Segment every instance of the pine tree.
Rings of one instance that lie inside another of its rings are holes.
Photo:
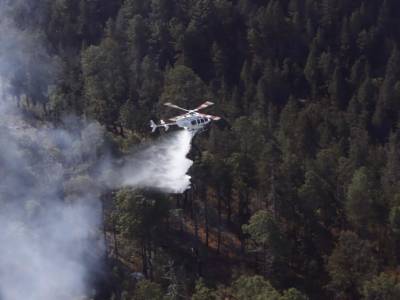
[[[86,103],[86,108],[88,115],[95,118],[104,124],[111,126],[115,126],[117,122],[120,107],[124,101],[127,85],[123,63],[118,45],[112,36],[107,36],[99,46],[92,46],[82,52],[82,64],[84,87],[84,92]]]
[[[394,275],[383,273],[368,281],[366,281],[363,287],[362,294],[366,300],[381,299],[390,300],[394,300],[400,298],[400,283],[398,279]]]
[[[148,42],[149,30],[142,16],[140,15],[136,15],[129,21],[129,25],[127,29],[127,35],[129,43],[129,55],[132,59],[132,60],[140,63],[143,58],[146,54],[148,47]]]
[[[376,127],[379,133],[386,137],[392,127],[397,121],[398,116],[397,115],[398,106],[396,96],[394,89],[396,82],[400,76],[400,53],[397,47],[395,46],[392,51],[391,55],[387,63],[386,67],[385,78],[382,85],[380,89],[379,97],[375,112],[373,118],[373,123]]]
[[[316,39],[314,39],[311,45],[304,71],[304,74],[311,88],[311,94],[314,98],[317,94],[318,78],[319,74],[318,73],[318,56],[317,43]]]
[[[399,137],[399,133],[396,131],[390,135],[388,143],[386,147],[386,156],[387,158],[386,165],[383,170],[382,183],[382,187],[388,199],[390,199],[393,204],[394,197],[400,192],[397,187],[400,180],[400,174],[399,170],[400,164],[400,159],[399,144],[400,142]]]
[[[182,65],[178,65],[169,71],[166,75],[163,91],[161,98],[161,102],[172,102],[187,108],[196,107],[199,103],[201,99],[207,99],[207,91],[206,86],[202,80],[195,74],[193,70],[187,67]]]
[[[331,280],[328,287],[336,297],[343,298],[357,298],[362,291],[363,285],[366,280],[370,279],[376,274],[377,262],[374,257],[369,243],[360,239],[355,233],[349,231],[345,231],[340,234],[338,242],[332,253],[328,258],[327,267]]]
[[[382,220],[379,218],[380,208],[380,204],[375,190],[376,184],[372,181],[370,172],[366,167],[362,167],[354,172],[352,181],[348,188],[347,195],[347,199],[345,205],[345,210],[347,218],[352,225],[363,233],[367,232],[370,228],[371,224],[376,224],[377,220]]]
[[[346,108],[348,102],[347,95],[347,83],[344,77],[342,69],[339,65],[335,69],[328,87],[328,91],[331,98],[339,107],[343,109]]]

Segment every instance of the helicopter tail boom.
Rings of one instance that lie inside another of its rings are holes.
[[[160,126],[164,127],[165,131],[168,131],[169,127],[169,125],[165,123],[165,121],[164,120],[160,120],[161,125]]]
[[[173,125],[176,125],[176,123],[165,123],[165,121],[164,120],[160,120],[160,125],[158,125],[152,120],[150,120],[150,127],[152,128],[152,132],[155,132],[158,127],[162,127],[166,130],[164,131],[168,131],[169,127]]]

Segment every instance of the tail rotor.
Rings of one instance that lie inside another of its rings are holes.
[[[150,120],[150,127],[152,128],[152,132],[155,132],[158,127],[162,127],[166,130],[164,131],[168,131],[169,127],[170,124],[165,123],[165,121],[164,120],[160,120],[160,125],[158,125],[152,120]]]
[[[150,120],[150,127],[152,128],[152,132],[155,132],[158,126],[156,124],[153,120]]]

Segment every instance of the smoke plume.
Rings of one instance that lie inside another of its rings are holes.
[[[165,192],[181,193],[190,186],[190,178],[186,173],[192,163],[186,156],[191,147],[191,135],[185,131],[168,134],[163,138],[138,150],[133,149],[131,155],[116,159],[107,154],[104,138],[104,130],[97,122],[86,122],[75,117],[65,119],[63,128],[56,128],[52,125],[34,120],[18,109],[16,100],[24,96],[9,83],[23,83],[27,72],[38,88],[30,97],[44,99],[57,66],[47,53],[41,39],[27,28],[23,30],[15,28],[5,13],[5,5],[23,5],[30,12],[30,1],[7,2],[0,0],[0,284],[0,300],[69,300],[90,298],[90,273],[100,267],[104,248],[101,230],[101,205],[100,196],[105,189],[128,186],[134,188],[154,188]]]
[[[190,178],[186,173],[193,162],[186,157],[191,145],[191,134],[184,130],[169,134],[163,138],[136,151],[122,159],[114,159],[107,155],[99,155],[104,149],[103,129],[96,121],[86,124],[76,118],[65,121],[65,129],[55,128],[48,124],[29,123],[16,107],[3,97],[0,103],[0,236],[0,299],[5,300],[29,299],[34,300],[69,300],[87,295],[89,273],[99,262],[103,248],[100,231],[101,225],[101,203],[99,198],[104,188],[117,188],[125,186],[136,188],[153,188],[167,192],[180,193],[190,186]]]
[[[89,269],[93,267],[102,249],[102,243],[98,230],[100,226],[100,204],[98,200],[100,189],[95,187],[95,183],[89,185],[90,179],[82,177],[82,157],[94,160],[95,156],[87,150],[97,146],[97,140],[83,140],[70,132],[45,126],[35,127],[25,121],[22,115],[13,106],[9,105],[3,96],[0,102],[0,263],[0,299],[5,300],[29,299],[34,300],[48,300],[52,299],[69,300],[85,295],[88,281]],[[93,130],[93,125],[82,128],[82,133]],[[89,187],[81,190],[82,182]]]

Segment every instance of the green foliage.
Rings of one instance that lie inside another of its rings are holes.
[[[316,94],[316,84],[318,77],[318,67],[317,69],[318,63],[318,59],[317,61],[318,55],[316,42],[311,43],[311,48],[309,53],[304,71],[305,76],[312,88],[314,94]]]
[[[400,157],[399,144],[400,146],[398,132],[390,134],[388,145],[387,143],[387,158],[386,165],[383,172],[384,175],[382,180],[383,182],[382,186],[383,190],[386,194],[387,197],[390,201],[392,205],[396,205],[400,204],[400,203],[396,203],[395,197],[398,193],[398,183],[400,180],[400,176],[398,172],[398,168],[400,165]]]
[[[291,288],[283,292],[283,294],[280,299],[281,300],[308,300],[309,298],[305,295],[296,289],[295,288]]]
[[[152,195],[145,195],[139,192],[128,189],[122,189],[115,194],[115,199],[117,208],[116,212],[118,219],[118,223],[121,233],[127,237],[128,239],[139,240],[158,237],[162,230],[163,219],[168,215],[168,204],[164,198],[154,194]]]
[[[194,300],[217,300],[214,290],[207,288],[202,279],[200,279],[196,284],[194,294],[193,294],[191,299]]]
[[[160,285],[156,283],[152,282],[148,280],[142,280],[140,281],[139,281],[135,290],[134,298],[132,299],[139,300],[160,300],[164,299],[164,293]]]
[[[147,38],[149,33],[149,31],[142,16],[140,15],[136,15],[129,21],[129,25],[127,29],[127,33],[129,49],[129,53],[131,53],[133,60],[140,61],[145,55],[147,50],[148,44]]]
[[[391,228],[396,235],[399,235],[400,233],[400,206],[396,206],[391,209],[389,217],[389,220]]]
[[[347,200],[345,208],[347,217],[350,222],[359,228],[366,228],[370,222],[373,222],[375,213],[374,208],[374,199],[375,197],[373,187],[370,180],[367,168],[363,167],[355,172],[351,183],[349,186],[347,194]]]
[[[262,245],[270,249],[275,256],[280,256],[287,252],[288,243],[282,233],[279,225],[274,218],[271,213],[266,211],[260,210],[251,217],[248,225],[243,225],[243,231],[248,234],[257,244]]]
[[[161,102],[172,102],[183,107],[195,107],[198,103],[198,99],[202,99],[207,96],[206,90],[206,86],[202,81],[191,69],[187,67],[182,65],[178,65],[169,71],[166,76],[165,81],[163,92],[161,96]]]
[[[355,233],[348,231],[341,233],[337,244],[332,253],[328,259],[327,267],[331,280],[328,287],[333,293],[339,297],[355,297],[361,293],[364,282],[372,278],[376,274],[377,268],[377,262],[373,255],[371,247],[369,243],[360,239]]]
[[[364,298],[362,299],[371,300],[379,299],[392,300],[399,299],[400,295],[400,284],[398,278],[394,275],[383,273],[368,281],[364,283],[362,294]]]
[[[244,300],[260,300],[264,299],[279,300],[281,295],[274,289],[270,283],[260,276],[252,276],[250,277],[246,276],[242,276],[233,283],[232,288],[232,293],[237,299]]]
[[[22,35],[5,32],[1,37],[0,62],[2,73],[10,83],[10,93],[27,114],[62,123],[64,115],[74,114],[99,121],[107,130],[116,153],[122,153],[149,136],[148,119],[172,116],[174,112],[162,106],[163,102],[172,102],[187,108],[197,107],[204,99],[215,102],[214,113],[223,117],[209,132],[195,137],[190,155],[196,161],[192,169],[193,189],[172,201],[153,193],[125,189],[104,195],[106,220],[105,227],[110,265],[124,265],[120,269],[141,268],[147,278],[155,278],[164,287],[169,286],[175,298],[190,298],[196,278],[203,277],[216,285],[229,282],[234,263],[240,265],[239,275],[256,272],[265,275],[276,288],[288,287],[288,283],[317,299],[340,298],[381,297],[379,291],[395,289],[397,282],[383,274],[373,279],[377,271],[387,270],[400,263],[397,253],[400,227],[399,207],[400,157],[399,146],[400,54],[399,50],[400,4],[394,0],[320,1],[304,0],[269,1],[187,0],[78,0],[38,1],[8,1],[9,13]],[[306,299],[295,288],[278,292],[262,277],[242,277],[237,282],[215,291],[199,283],[193,297],[225,299],[239,293],[245,299]],[[82,194],[96,184],[84,171],[81,175],[71,176],[64,184],[66,198]],[[130,278],[126,270],[110,289],[117,299],[131,296]],[[178,231],[168,212],[170,206],[181,212]],[[189,275],[165,278],[165,265]],[[160,288],[149,282],[143,282],[142,293]],[[30,213],[35,213],[35,203],[28,203]],[[159,262],[160,253],[168,257]]]
[[[400,65],[400,53],[397,47],[395,46],[389,59],[386,66],[386,72],[384,80],[381,87],[376,109],[373,118],[373,122],[380,132],[388,134],[389,130],[397,121],[397,115],[393,114],[393,110],[397,109],[396,101],[398,100],[395,90],[396,83],[400,72],[399,63]]]
[[[84,86],[84,92],[86,103],[86,110],[89,115],[104,124],[114,125],[118,118],[118,113],[125,96],[127,86],[121,58],[119,54],[118,45],[112,37],[108,37],[98,46],[91,46],[82,53],[82,66]]]
[[[241,276],[232,284],[231,288],[231,292],[235,299],[242,300],[261,300],[265,299],[272,300],[307,300],[308,298],[303,294],[299,291],[293,288],[284,291],[281,295],[270,283],[260,276]]]
[[[348,101],[347,96],[347,84],[343,74],[343,69],[342,71],[341,67],[336,67],[328,87],[328,91],[331,98],[341,107],[346,107],[347,101]]]

